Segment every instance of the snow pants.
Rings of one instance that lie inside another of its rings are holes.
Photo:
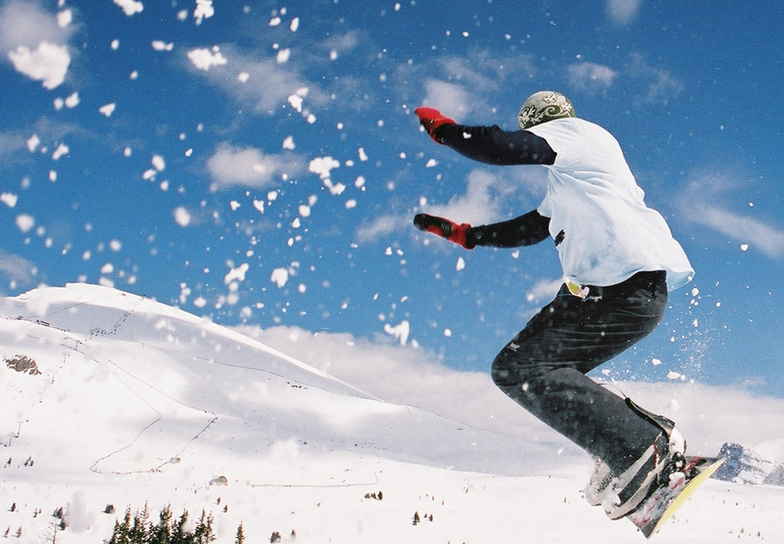
[[[661,320],[667,301],[666,272],[639,272],[622,283],[607,287],[588,286],[588,295],[584,298],[573,295],[564,284],[555,299],[539,311],[519,334],[503,348],[492,364],[492,377],[497,386],[510,397],[542,421],[571,440],[590,454],[602,460],[618,475],[643,454],[661,432],[659,428],[644,419],[629,407],[622,398],[598,384],[585,374],[624,351],[654,330]]]

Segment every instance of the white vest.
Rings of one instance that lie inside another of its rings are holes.
[[[668,289],[676,289],[692,279],[694,272],[686,255],[679,243],[674,239],[664,218],[656,211],[647,207],[644,202],[644,192],[638,185],[626,162],[617,140],[605,129],[582,119],[566,118],[542,123],[527,130],[545,139],[557,155],[555,162],[549,169],[547,194],[538,208],[540,214],[550,218],[550,234],[556,241],[562,239],[557,247],[566,279],[582,285],[608,286],[620,283],[640,271],[666,270]]]

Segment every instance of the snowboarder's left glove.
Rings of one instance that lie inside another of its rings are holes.
[[[429,107],[420,107],[415,109],[415,113],[419,119],[421,124],[430,137],[437,143],[442,144],[443,142],[437,138],[437,129],[443,125],[448,124],[457,124],[454,120],[445,116],[437,109]]]
[[[476,245],[474,237],[471,231],[471,224],[465,223],[459,225],[447,219],[426,214],[417,214],[414,219],[414,225],[421,230],[435,234],[442,237],[467,249],[473,249]]]

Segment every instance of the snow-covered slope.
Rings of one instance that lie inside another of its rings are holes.
[[[49,514],[60,506],[65,508],[69,528],[57,534],[57,542],[98,542],[109,537],[115,517],[101,513],[106,506],[141,508],[148,501],[153,512],[171,502],[175,512],[187,507],[195,518],[200,510],[215,511],[219,542],[230,542],[240,521],[253,542],[268,538],[272,530],[285,536],[295,529],[298,542],[397,542],[408,539],[426,542],[504,542],[523,534],[549,542],[586,541],[585,533],[598,535],[595,542],[623,542],[638,537],[628,523],[611,523],[581,500],[580,489],[587,471],[587,458],[572,448],[473,427],[418,408],[386,402],[250,338],[154,301],[105,287],[75,284],[60,288],[43,288],[0,302],[0,452],[3,456],[0,532],[21,533],[24,543],[52,538],[55,527]],[[719,538],[759,531],[762,536],[784,535],[784,492],[771,487],[758,490],[713,481],[699,497],[713,509],[692,512],[675,540],[710,534]],[[415,512],[434,516],[415,527],[411,522]],[[384,501],[363,498],[374,491],[383,491]]]

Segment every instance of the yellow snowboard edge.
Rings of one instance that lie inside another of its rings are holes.
[[[724,462],[726,458],[721,458],[708,467],[692,480],[687,485],[682,491],[665,510],[651,532],[647,537],[649,539],[655,535],[674,514],[691,496],[703,483],[709,479]]]

